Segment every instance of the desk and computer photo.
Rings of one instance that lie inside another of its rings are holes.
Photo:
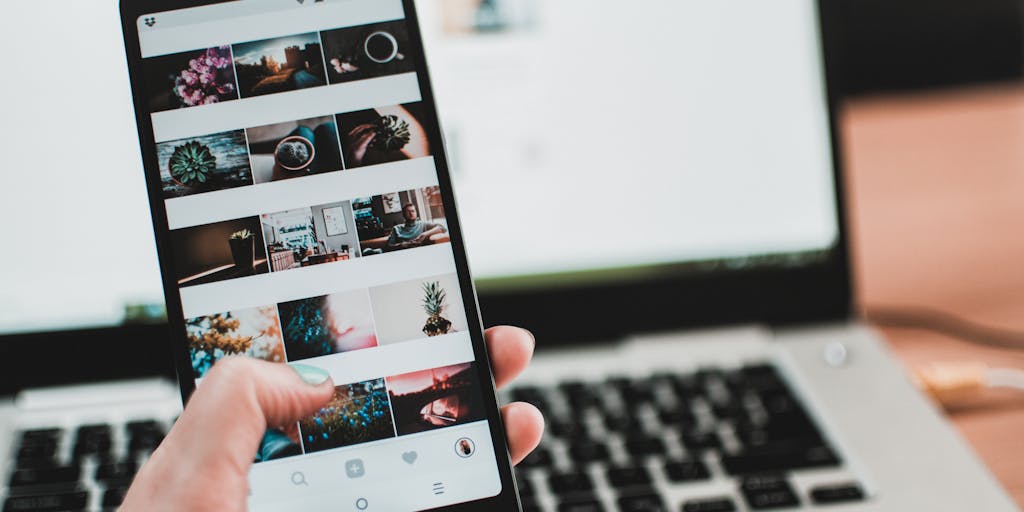
[[[350,26],[282,38],[280,59],[270,40],[204,49],[233,59],[238,91],[232,112],[257,103],[296,115],[231,122],[200,106],[173,111],[173,93],[148,99],[159,122],[157,155],[174,253],[168,267],[180,289],[194,375],[199,380],[228,353],[279,363],[321,361],[339,385],[327,408],[359,421],[334,426],[326,412],[267,433],[249,483],[251,506],[319,508],[327,501],[355,510],[406,510],[410,497],[444,506],[491,493],[494,453],[474,375],[467,341],[471,328],[449,257],[455,225],[463,232],[485,325],[519,325],[534,332],[538,351],[531,366],[499,399],[532,403],[544,414],[547,429],[538,447],[514,471],[524,511],[1016,510],[1023,502],[1017,452],[1003,440],[1024,425],[1020,397],[1005,388],[987,402],[957,402],[948,416],[912,382],[927,363],[969,360],[1012,372],[1024,363],[1015,351],[978,348],[926,331],[869,325],[883,307],[913,305],[954,312],[987,325],[1019,326],[1022,284],[1011,267],[1023,251],[1010,235],[1019,218],[1016,140],[1021,106],[1019,86],[1002,85],[939,93],[846,98],[841,87],[843,12],[831,0],[638,2],[419,0],[416,5],[458,203],[458,219],[449,216],[439,187],[425,179],[437,159],[408,56],[396,51],[380,76],[345,75],[364,63],[345,58]],[[4,251],[12,260],[0,260],[0,353],[7,354],[0,405],[1,489],[5,510],[116,509],[136,473],[182,413],[165,326],[159,312],[163,295],[115,8],[53,1],[75,14],[52,28],[79,37],[82,53],[105,57],[67,60],[65,74],[107,76],[72,92],[27,84],[3,87],[40,100],[36,109],[12,105],[8,139],[63,118],[66,150],[55,151],[50,137],[30,138],[11,164],[23,170],[0,195],[0,215],[37,225],[19,235],[25,246],[77,248],[74,259],[62,251]],[[390,116],[399,149],[367,152],[367,131]],[[152,51],[165,82],[200,55]],[[14,7],[23,27],[6,27],[3,42],[21,41],[44,7]],[[160,19],[139,22],[165,47],[192,29],[160,25]],[[216,189],[181,162],[204,147]],[[383,15],[372,24],[399,46],[408,44],[399,23]],[[290,289],[293,301],[268,286],[302,275],[319,284]],[[359,91],[386,107],[356,108],[342,91]],[[329,0],[272,7],[289,11],[336,8]],[[184,129],[185,113],[218,133],[198,136]],[[395,371],[378,376],[371,367],[381,353],[393,358]],[[392,183],[416,183],[363,195],[387,171]],[[43,39],[37,52],[60,56],[63,42]],[[258,211],[239,206],[243,194],[269,206]],[[388,285],[370,278],[389,261]],[[29,62],[27,72],[43,74],[46,64]],[[408,343],[428,336],[433,346]]]

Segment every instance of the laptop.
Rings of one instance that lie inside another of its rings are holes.
[[[629,2],[510,0],[423,0],[419,7],[482,307],[488,325],[510,323],[533,329],[539,343],[535,362],[504,398],[532,402],[544,411],[549,427],[541,446],[516,471],[527,511],[922,510],[1016,510],[1015,505],[936,409],[915,390],[878,335],[853,316],[835,91],[839,69],[834,2],[806,0],[636,0]],[[116,508],[132,477],[181,412],[164,324],[155,321],[161,295],[114,5],[88,9],[69,0],[22,5],[23,21],[0,34],[9,47],[31,36],[34,19],[47,19],[48,32],[67,34],[87,59],[61,59],[61,76],[76,77],[73,94],[33,82],[12,85],[16,97],[47,99],[14,109],[18,134],[47,133],[58,119],[64,137],[24,137],[10,168],[42,170],[17,174],[17,186],[0,189],[0,215],[28,223],[0,261],[0,394],[0,445],[6,450],[0,493],[5,510],[100,510]],[[52,76],[52,61],[32,58],[20,63],[28,76]],[[61,40],[33,37],[36,55],[64,55]],[[54,139],[73,146],[55,152]]]

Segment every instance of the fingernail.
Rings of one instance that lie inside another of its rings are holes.
[[[330,378],[330,374],[325,370],[321,368],[300,364],[294,364],[290,366],[300,377],[306,384],[317,386],[324,383]]]
[[[525,332],[530,338],[534,349],[535,347],[536,349],[536,338],[534,334],[530,330],[524,329],[520,329]]]

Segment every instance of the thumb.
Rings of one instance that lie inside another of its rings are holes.
[[[220,360],[202,381],[177,423],[181,442],[194,449],[228,459],[247,470],[252,461],[267,428],[280,427],[311,415],[329,400],[334,390],[327,372],[310,366],[298,365],[294,367],[247,358],[236,357]],[[173,437],[173,431],[167,440],[177,442]]]
[[[294,423],[313,414],[331,398],[334,388],[328,373],[318,368],[302,365],[292,366],[239,357],[232,357],[219,360],[201,382],[169,434],[139,473],[126,500],[133,497],[158,495],[180,482],[185,488],[203,475],[213,475],[227,494],[234,494],[236,489],[239,496],[222,496],[232,503],[243,503],[247,489],[247,475],[266,430]],[[157,488],[146,489],[151,484]]]

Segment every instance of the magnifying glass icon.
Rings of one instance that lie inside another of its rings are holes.
[[[291,476],[291,480],[293,485],[300,486],[298,485],[309,486],[305,476],[303,472],[296,471]]]

